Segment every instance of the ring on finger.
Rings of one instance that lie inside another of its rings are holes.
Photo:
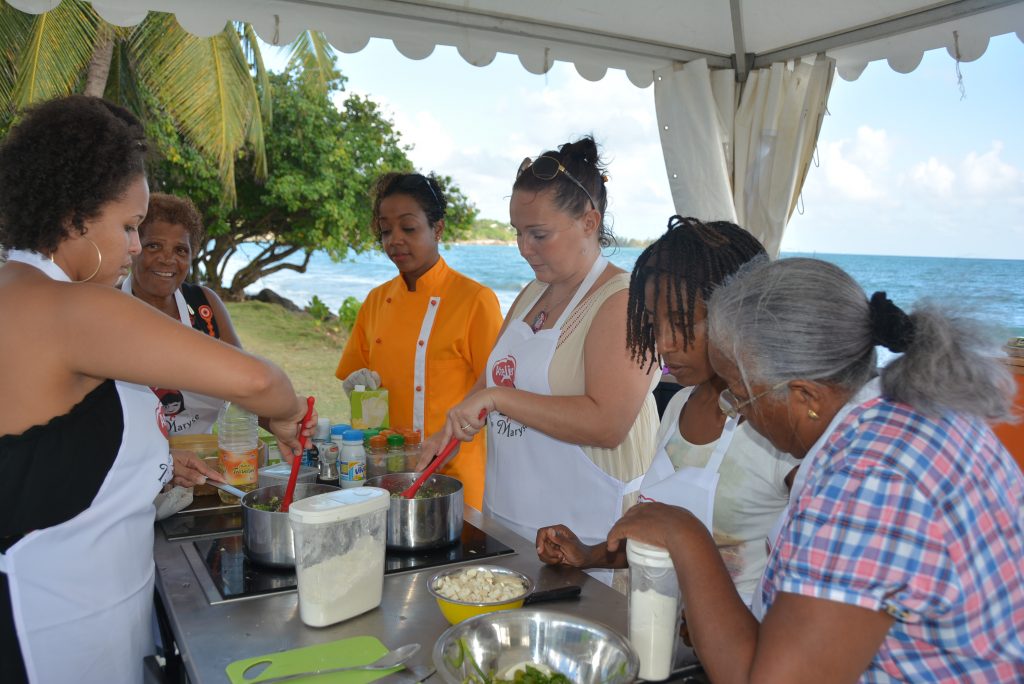
[[[470,429],[471,425],[470,424],[460,425],[460,429],[465,430],[463,431]]]

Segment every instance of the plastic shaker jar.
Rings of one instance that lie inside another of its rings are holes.
[[[366,487],[357,489],[339,490],[303,499],[292,504],[288,513],[294,540],[300,617],[307,626],[320,627],[343,621],[377,607],[381,603],[386,539],[386,518],[391,496],[385,489]]]
[[[415,471],[421,455],[422,439],[420,430],[407,430],[402,433],[405,439],[405,467],[404,472],[411,472]]]
[[[345,432],[341,451],[338,459],[339,481],[342,488],[360,487],[365,483],[366,475],[366,456],[363,441],[363,431],[353,429]]]
[[[667,549],[628,539],[626,549],[630,572],[630,587],[628,603],[629,623],[629,639],[640,660],[639,678],[650,681],[666,680],[670,675],[674,664],[681,617],[681,596],[676,573]]]
[[[405,439],[401,434],[393,433],[387,436],[387,473],[395,473],[406,472],[405,465]]]
[[[381,476],[387,473],[387,439],[384,435],[376,434],[364,440],[364,445],[366,452],[367,463],[366,470],[368,479],[371,478]]]

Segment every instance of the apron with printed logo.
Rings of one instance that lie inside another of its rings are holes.
[[[92,504],[85,510],[64,523],[28,533],[0,556],[0,570],[7,575],[14,621],[29,682],[137,682],[143,680],[143,658],[153,651],[151,624],[154,574],[153,550],[154,516],[153,498],[172,475],[172,464],[161,426],[159,403],[150,388],[119,381],[115,382],[123,414],[124,431],[120,449]],[[39,254],[12,250],[8,259],[35,266],[55,280],[69,281],[64,271]]]
[[[622,499],[639,485],[640,478],[626,484],[601,470],[580,447],[551,437],[497,412],[488,415],[488,452],[483,511],[533,543],[539,527],[565,523],[587,545],[603,542],[613,524],[621,517]],[[607,259],[599,256],[554,327],[536,332],[522,320],[511,321],[497,342],[489,358],[486,373],[487,387],[506,386],[543,395],[551,395],[548,377],[549,367],[564,323],[606,267]],[[590,572],[606,583],[611,583],[611,571]],[[531,309],[536,300],[524,308]]]
[[[191,392],[160,388],[152,388],[162,403],[169,436],[201,434],[210,434],[217,420],[219,413],[225,402],[221,399]],[[190,311],[182,293],[179,288],[174,294],[180,321],[189,328],[193,327]],[[122,283],[121,290],[132,295],[131,280],[130,276]]]

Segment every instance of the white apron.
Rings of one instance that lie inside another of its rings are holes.
[[[581,447],[551,437],[497,412],[488,415],[488,453],[483,507],[485,512],[533,543],[540,527],[559,523],[567,525],[588,545],[604,542],[611,527],[621,517],[622,497],[637,488],[640,478],[627,484],[607,474],[591,461]],[[550,396],[548,371],[564,323],[606,267],[608,261],[600,255],[554,327],[536,333],[522,320],[511,321],[495,345],[488,360],[486,375],[488,388],[501,385]],[[607,583],[611,582],[611,570],[590,573]]]
[[[172,463],[160,424],[160,405],[150,388],[118,381],[116,385],[124,418],[124,432],[119,453],[91,505],[84,512],[59,525],[31,532],[0,556],[0,570],[7,575],[14,621],[29,681],[42,684],[130,682],[142,681],[142,659],[152,651],[151,616],[153,597],[154,565],[152,554],[154,527],[153,497],[172,476]],[[34,265],[55,280],[69,281],[61,269],[41,255],[12,250],[8,260]]]
[[[166,404],[164,412],[169,436],[174,436],[211,433],[218,417],[219,412],[225,403],[222,399],[187,391],[180,391],[182,400],[176,410],[169,410],[174,404]],[[174,292],[180,322],[189,328],[193,327],[189,307],[180,289]],[[121,285],[121,291],[132,295],[131,277],[127,277]],[[163,401],[170,390],[154,388]]]
[[[876,377],[859,390],[837,413],[821,436],[812,446],[798,467],[790,493],[789,504],[779,515],[766,540],[769,551],[768,559],[757,590],[754,594],[751,609],[758,621],[762,621],[765,613],[764,598],[764,580],[767,569],[771,564],[779,544],[779,538],[786,523],[789,519],[792,502],[798,498],[806,484],[811,468],[810,466],[834,431],[853,409],[878,397],[881,393],[880,380]]]

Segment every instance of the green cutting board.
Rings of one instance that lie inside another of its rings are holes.
[[[375,637],[361,636],[234,661],[225,670],[232,684],[255,684],[264,679],[314,670],[368,664],[386,654],[390,650]],[[298,682],[314,682],[318,684],[367,684],[401,669],[397,667],[390,670],[374,671],[355,671],[316,675],[294,681]],[[249,667],[261,662],[271,662],[269,666],[261,671],[259,676],[248,679],[243,675]]]

